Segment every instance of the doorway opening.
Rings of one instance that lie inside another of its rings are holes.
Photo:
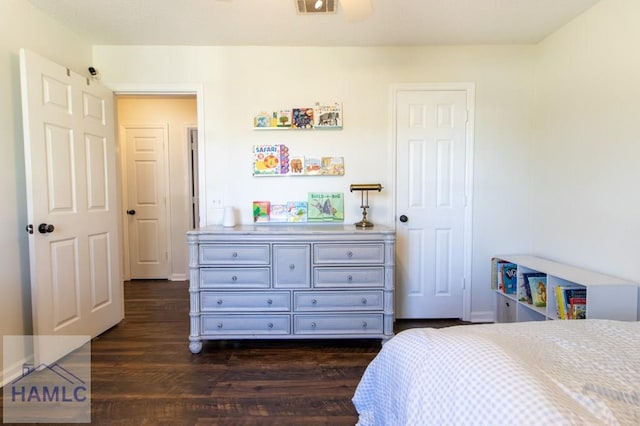
[[[174,281],[187,280],[188,267],[185,234],[189,230],[199,226],[200,212],[199,161],[198,102],[196,94],[168,94],[152,93],[130,94],[118,93],[116,97],[118,133],[120,151],[124,262],[125,279],[166,279]]]

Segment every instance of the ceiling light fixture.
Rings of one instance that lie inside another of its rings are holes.
[[[322,8],[323,4],[323,0],[317,0],[315,3],[314,7],[316,10],[320,10]]]

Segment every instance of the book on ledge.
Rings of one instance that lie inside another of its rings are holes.
[[[563,319],[581,319],[585,317],[586,303],[586,288],[581,286],[557,286],[555,291],[557,307],[558,318]],[[571,306],[571,300],[574,300],[574,307]]]

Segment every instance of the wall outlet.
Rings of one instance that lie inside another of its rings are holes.
[[[224,207],[223,193],[216,192],[211,194],[210,204],[211,208],[218,209],[220,209]]]

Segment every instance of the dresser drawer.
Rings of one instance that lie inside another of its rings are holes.
[[[205,265],[268,265],[270,262],[270,253],[268,244],[244,245],[241,244],[237,245],[232,244],[228,245],[222,244],[202,244],[199,249],[199,263]]]
[[[358,287],[384,287],[384,267],[318,267],[314,269],[314,287],[320,288],[335,287],[357,288]]]
[[[201,311],[206,312],[239,311],[282,311],[286,312],[290,311],[290,296],[289,292],[207,292],[203,291],[201,294]]]
[[[200,271],[200,288],[227,288],[231,289],[238,288],[270,288],[270,268],[202,268]]]
[[[240,335],[244,336],[259,335],[286,335],[290,334],[290,315],[228,315],[203,315],[201,318],[201,333],[204,335]]]
[[[273,262],[274,288],[310,288],[311,284],[310,280],[311,248],[310,244],[297,245],[273,244]]]
[[[380,243],[362,244],[327,244],[322,243],[314,245],[314,263],[319,264],[340,264],[369,263],[384,263],[384,244]]]
[[[308,311],[369,311],[373,310],[382,311],[384,304],[382,291],[335,292],[328,291],[318,291],[314,292],[294,292],[294,308],[295,312]]]
[[[294,334],[313,334],[317,335],[344,334],[379,334],[383,332],[383,314],[361,314],[333,315],[327,314],[325,315],[294,315]]]

